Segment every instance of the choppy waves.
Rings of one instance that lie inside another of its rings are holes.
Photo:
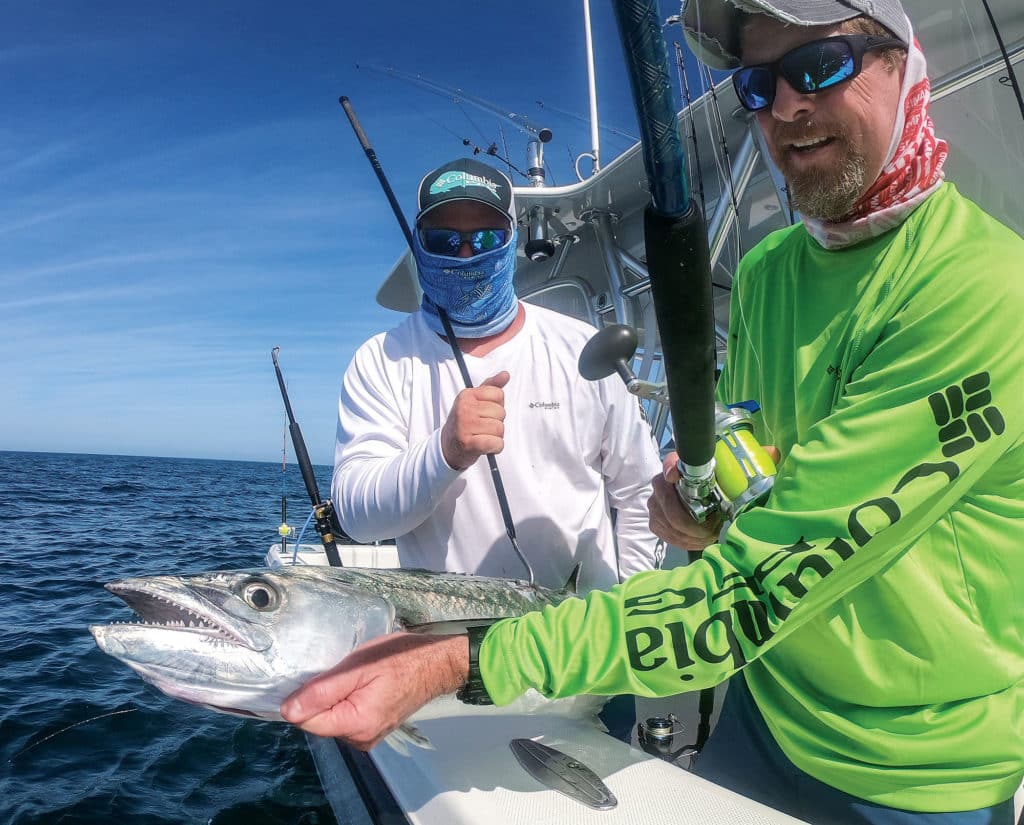
[[[90,624],[128,620],[131,611],[102,588],[104,582],[129,576],[255,566],[276,537],[282,491],[281,465],[135,457],[0,453],[0,822],[12,825],[121,822],[274,825],[278,823],[333,823],[301,733],[287,726],[225,716],[169,699],[142,682],[132,672],[97,649],[87,629]],[[296,514],[308,503],[296,467],[287,468],[287,494]]]

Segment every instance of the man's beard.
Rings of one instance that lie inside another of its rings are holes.
[[[788,168],[789,164],[779,164],[786,180],[790,204],[796,212],[821,221],[838,222],[851,213],[858,199],[867,188],[867,160],[845,133],[833,135],[835,139],[846,147],[839,167],[833,167],[795,170]]]

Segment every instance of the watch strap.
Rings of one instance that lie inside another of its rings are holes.
[[[493,702],[483,682],[479,666],[479,657],[480,645],[492,625],[488,624],[467,627],[467,633],[469,644],[469,673],[466,683],[456,692],[456,697],[464,703],[474,705],[492,705]]]

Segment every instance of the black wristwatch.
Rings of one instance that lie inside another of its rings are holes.
[[[480,645],[491,625],[490,624],[467,627],[467,633],[469,644],[469,673],[467,681],[456,693],[456,697],[464,703],[474,705],[492,705],[493,701],[489,695],[482,679],[479,667],[479,655]]]

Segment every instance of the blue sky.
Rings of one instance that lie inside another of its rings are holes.
[[[343,370],[361,341],[401,319],[373,302],[376,289],[404,249],[404,240],[336,98],[348,95],[408,216],[414,211],[414,189],[425,170],[467,152],[461,138],[483,147],[502,138],[496,117],[364,67],[390,67],[490,101],[550,127],[556,136],[547,149],[555,184],[572,182],[568,158],[589,148],[589,126],[558,111],[588,113],[582,3],[523,0],[515,4],[436,2],[425,3],[101,2],[50,0],[44,3],[3,2],[0,36],[0,322],[4,330],[0,449],[278,460],[284,416],[269,354],[278,345],[292,403],[314,461],[332,461],[337,391]],[[637,133],[610,4],[596,0],[592,7],[601,120],[613,128]],[[524,167],[526,135],[501,122],[512,163]],[[623,138],[604,132],[602,150],[606,161],[629,145]],[[661,3],[666,16],[678,12],[678,3]]]

